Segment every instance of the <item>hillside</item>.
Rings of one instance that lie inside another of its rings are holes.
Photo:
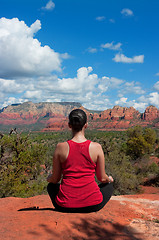
[[[0,129],[15,127],[21,127],[25,126],[25,129],[40,130],[47,131],[67,129],[67,117],[70,111],[76,108],[80,108],[86,111],[88,117],[89,123],[89,128],[92,129],[109,130],[113,129],[117,130],[126,129],[135,125],[140,125],[144,126],[151,125],[158,128],[159,116],[159,111],[156,107],[152,106],[147,107],[144,113],[141,113],[132,107],[125,107],[115,106],[111,109],[108,109],[100,112],[98,111],[84,109],[84,108],[80,103],[72,102],[62,102],[56,103],[44,102],[38,103],[26,102],[22,104],[14,104],[6,107],[0,110]]]
[[[77,108],[82,107],[80,103],[71,102],[71,103],[67,102],[59,103],[47,103],[43,102],[39,103],[26,102],[22,104],[14,104],[6,107],[0,110],[0,129],[10,129],[10,124],[12,128],[13,127],[18,127],[23,128],[24,125],[26,130],[32,129],[35,130],[40,130],[44,128],[46,126],[49,119],[56,119],[59,121],[64,120],[69,113],[73,108]]]

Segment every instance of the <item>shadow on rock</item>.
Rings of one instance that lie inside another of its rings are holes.
[[[23,208],[16,211],[57,211],[55,209],[51,208],[41,208],[34,206],[33,207],[25,208]]]
[[[113,223],[113,222],[102,219],[96,218],[98,219],[90,219],[92,218],[87,219],[81,218],[79,223],[72,223],[72,227],[78,232],[78,236],[74,235],[72,237],[73,240],[82,240],[86,239],[93,240],[102,240],[106,239],[111,240],[143,240],[141,233],[135,233],[133,229],[134,228],[126,227],[118,223]]]
[[[39,229],[42,228],[45,233],[44,232],[45,237],[50,237],[46,239],[62,240],[60,239],[67,240],[143,240],[143,234],[135,232],[134,229],[129,226],[125,226],[121,224],[117,223],[114,223],[110,221],[94,217],[92,219],[89,215],[89,218],[86,214],[86,218],[78,218],[77,216],[77,220],[73,222],[70,221],[69,224],[65,225],[65,222],[61,223],[61,227],[57,221],[56,225],[52,228],[47,224],[43,224],[39,225]],[[35,236],[37,235],[38,237],[38,233],[34,232],[30,232],[28,233]]]

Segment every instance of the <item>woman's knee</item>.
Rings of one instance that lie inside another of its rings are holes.
[[[113,192],[113,183],[102,183],[98,185],[101,191],[112,192]]]
[[[52,183],[49,183],[47,186],[47,191],[49,194],[52,189],[53,188]]]
[[[110,199],[112,195],[114,190],[113,187],[113,183],[106,183],[108,184],[103,184],[99,186],[100,188],[100,190],[103,196],[103,204],[105,205]]]
[[[50,195],[52,193],[57,194],[59,190],[60,184],[59,183],[55,184],[53,183],[49,183],[47,187],[47,191]]]

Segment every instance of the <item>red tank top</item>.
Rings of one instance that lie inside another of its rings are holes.
[[[103,197],[95,180],[95,172],[96,164],[92,160],[89,153],[89,146],[91,142],[90,140],[81,143],[77,143],[71,140],[68,141],[69,147],[69,153],[67,158],[63,164],[62,162],[62,171],[63,177],[58,194],[56,197],[56,203],[60,206],[70,208],[76,208],[85,207],[98,204],[102,202]]]

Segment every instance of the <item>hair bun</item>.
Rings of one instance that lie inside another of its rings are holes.
[[[77,131],[81,131],[83,127],[87,121],[87,116],[85,112],[83,110],[79,109],[74,109],[69,115],[69,123],[71,126],[73,130]]]

